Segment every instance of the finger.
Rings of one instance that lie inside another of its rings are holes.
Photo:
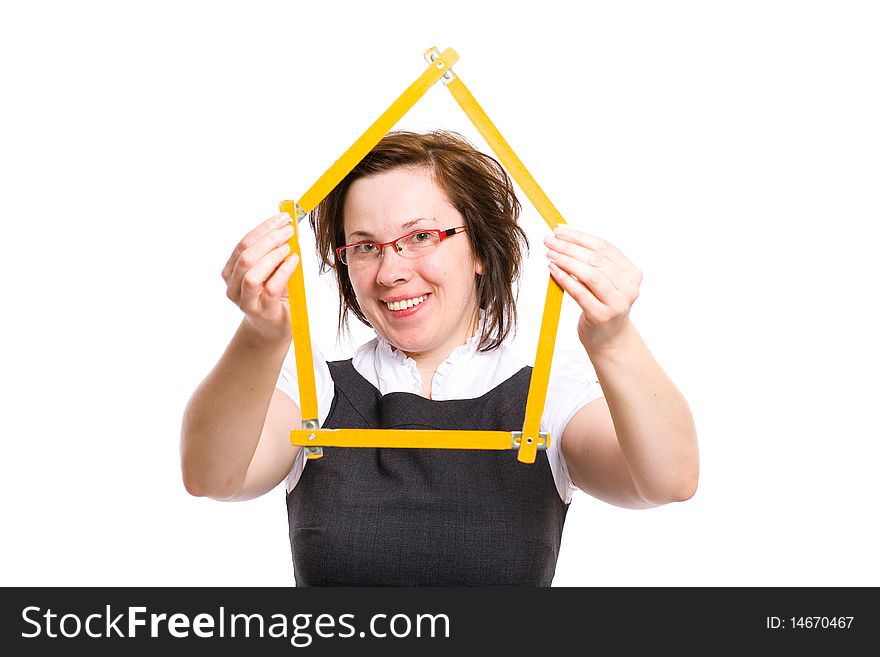
[[[265,284],[265,296],[273,299],[287,296],[287,288],[289,279],[295,270],[299,262],[299,258],[297,254],[293,253],[283,260],[279,266],[274,271]]]
[[[609,242],[597,236],[589,234],[567,225],[563,224],[558,226],[554,230],[554,235],[560,239],[589,249],[595,251],[608,258],[612,263],[626,273],[636,268],[633,263],[616,247]]]
[[[570,295],[586,315],[593,317],[599,316],[604,313],[605,308],[603,303],[584,285],[580,281],[564,271],[553,262],[549,262],[549,267],[552,276],[564,291]]]
[[[570,278],[573,276],[581,287],[586,287],[595,298],[604,305],[610,306],[616,304],[621,300],[622,296],[609,277],[601,268],[587,264],[580,260],[551,250],[547,254],[549,260],[560,270]],[[576,300],[579,298],[572,295]]]
[[[226,284],[236,289],[240,286],[243,277],[269,253],[283,244],[287,244],[294,233],[294,227],[290,224],[286,224],[280,228],[272,230],[259,239],[252,245],[241,252],[233,267],[232,272]]]
[[[545,245],[550,249],[547,255],[550,259],[556,260],[565,257],[559,265],[568,272],[582,278],[586,278],[586,267],[601,269],[617,288],[618,279],[621,287],[625,284],[624,273],[605,256],[597,251],[549,235],[545,240]]]
[[[284,212],[274,215],[263,222],[246,234],[234,249],[222,271],[222,275],[225,281],[231,276],[235,265],[243,252],[254,245],[262,238],[271,232],[292,223],[289,213]]]
[[[258,312],[260,308],[260,299],[264,292],[266,282],[284,259],[290,252],[290,245],[286,241],[266,254],[252,267],[243,274],[241,281],[239,305],[245,312]]]

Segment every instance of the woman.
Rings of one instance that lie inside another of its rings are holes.
[[[290,217],[283,213],[257,226],[238,243],[223,271],[228,296],[244,311],[243,321],[219,362],[194,393],[185,412],[182,433],[182,470],[188,492],[221,500],[243,500],[262,495],[286,480],[291,545],[297,585],[550,585],[555,571],[565,514],[575,488],[620,507],[646,508],[691,498],[698,482],[698,452],[693,420],[685,400],[654,359],[628,318],[642,275],[614,246],[565,225],[545,240],[551,275],[582,308],[576,331],[600,383],[593,381],[587,363],[555,358],[542,423],[552,440],[533,465],[518,462],[515,451],[406,449],[324,448],[325,458],[309,461],[289,441],[289,429],[301,425],[285,285],[298,263],[289,253]],[[513,286],[519,275],[525,236],[516,223],[520,207],[504,168],[456,134],[439,130],[428,134],[390,132],[328,196],[310,217],[322,263],[336,274],[340,300],[339,329],[346,329],[349,312],[376,330],[376,338],[358,349],[351,360],[326,363],[315,348],[315,372],[321,427],[517,430],[522,428],[530,371],[505,343],[516,323]]]

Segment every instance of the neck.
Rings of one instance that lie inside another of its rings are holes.
[[[415,361],[421,375],[422,383],[422,397],[431,398],[432,380],[438,366],[447,359],[453,350],[467,343],[476,333],[479,323],[479,318],[475,317],[465,333],[462,339],[452,342],[452,346],[445,353],[435,352],[418,353],[414,352],[403,352]]]

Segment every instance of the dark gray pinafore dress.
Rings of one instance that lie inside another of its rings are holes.
[[[475,450],[403,448],[324,448],[324,458],[309,460],[297,485],[287,495],[290,538],[296,586],[482,586],[505,585],[550,586],[555,572],[567,508],[556,489],[546,453],[539,450],[534,464],[519,463],[516,450]],[[325,428],[522,430],[531,369],[526,367],[478,399],[435,401],[410,393],[397,392],[383,395],[354,369],[351,360],[328,362],[336,390]]]

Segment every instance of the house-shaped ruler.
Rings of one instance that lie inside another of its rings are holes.
[[[522,429],[515,431],[411,430],[363,429],[320,429],[303,272],[302,266],[298,266],[288,282],[292,333],[299,387],[302,428],[290,430],[290,444],[304,446],[308,458],[323,457],[323,446],[345,447],[434,448],[457,449],[517,449],[519,462],[534,463],[537,449],[546,449],[552,437],[540,430],[563,294],[562,288],[550,277]],[[300,256],[298,225],[392,128],[438,80],[442,80],[462,109],[492,149],[501,163],[523,191],[551,229],[566,223],[452,68],[459,56],[451,47],[441,53],[436,47],[424,52],[428,67],[361,136],[313,185],[298,201],[282,201],[280,211],[289,213],[294,220],[295,233],[290,240],[291,252]]]

